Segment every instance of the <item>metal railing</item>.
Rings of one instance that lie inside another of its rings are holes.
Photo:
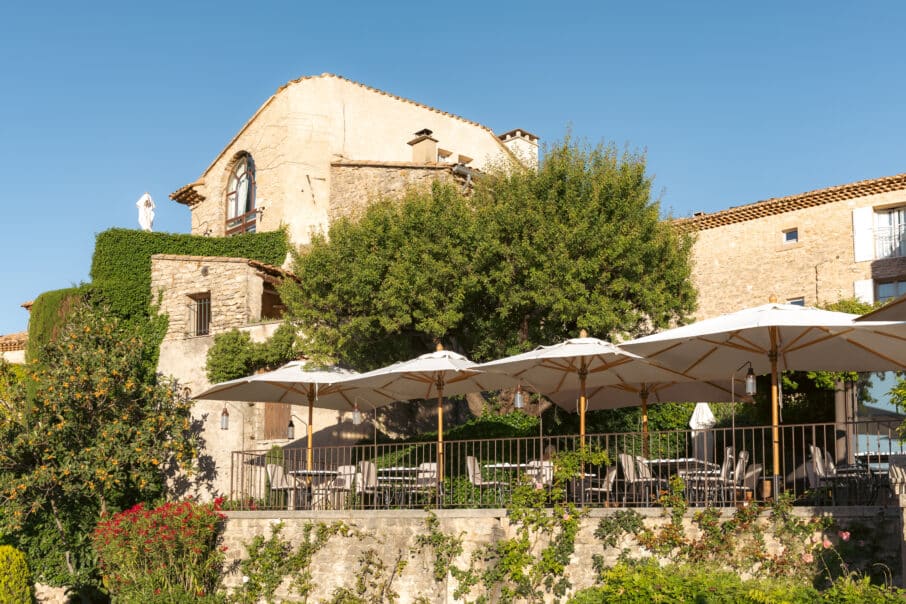
[[[780,426],[780,475],[774,478],[771,426],[652,432],[646,436],[639,432],[586,435],[583,443],[577,435],[454,441],[444,442],[443,468],[437,467],[437,442],[388,443],[314,448],[310,466],[304,447],[232,453],[231,492],[225,509],[248,510],[298,509],[505,508],[516,488],[527,487],[546,491],[549,499],[563,497],[584,507],[658,505],[660,497],[671,488],[680,489],[691,506],[728,506],[773,499],[780,491],[789,493],[799,505],[879,505],[893,501],[886,466],[901,450],[896,431],[897,423],[862,422],[850,424],[803,424]],[[588,461],[604,450],[609,460],[601,464]],[[577,470],[568,476],[561,471],[569,459]]]

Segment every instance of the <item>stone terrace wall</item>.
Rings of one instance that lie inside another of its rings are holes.
[[[316,554],[311,569],[315,591],[309,599],[316,602],[328,598],[336,587],[352,586],[360,566],[359,557],[366,548],[377,548],[385,565],[392,565],[400,555],[408,564],[392,585],[402,602],[413,602],[417,596],[426,596],[433,602],[454,602],[455,579],[446,583],[436,583],[432,575],[434,556],[433,552],[418,552],[417,535],[427,535],[424,512],[412,510],[389,511],[357,511],[285,512],[277,516],[272,512],[229,512],[225,533],[228,561],[234,561],[245,555],[245,545],[256,535],[269,536],[273,524],[284,522],[282,537],[297,545],[306,521],[328,523],[339,520],[358,528],[368,536],[363,538],[334,536],[324,549]],[[515,535],[503,510],[440,510],[436,512],[442,532],[463,536],[464,552],[455,564],[466,567],[470,556],[479,546]],[[616,564],[621,548],[632,545],[627,538],[615,548],[605,548],[593,534],[601,518],[614,513],[616,509],[594,509],[583,521],[567,573],[575,591],[593,585],[595,577],[591,556],[601,554],[608,565]],[[899,561],[903,538],[900,508],[859,507],[832,510],[838,526],[853,527],[854,539],[863,537],[855,533],[857,526],[881,527],[875,532],[880,541],[872,544],[892,553]],[[647,526],[656,526],[668,522],[661,508],[639,509]],[[809,517],[821,513],[815,508],[795,508],[794,514]],[[685,518],[686,535],[696,536],[691,511]],[[226,580],[227,586],[236,586],[242,579],[237,571]],[[901,583],[900,567],[896,565],[891,571],[897,584]],[[735,510],[726,508],[723,513],[728,516]],[[286,593],[278,590],[278,597]]]
[[[359,162],[346,161],[341,164],[335,162],[331,167],[331,187],[329,217],[331,221],[339,217],[353,217],[358,215],[371,203],[381,198],[400,199],[409,188],[428,187],[435,181],[454,182],[450,165],[436,164],[419,165],[402,163],[394,164],[380,164],[372,162]]]

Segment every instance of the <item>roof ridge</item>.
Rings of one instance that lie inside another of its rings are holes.
[[[698,230],[702,230],[777,214],[840,200],[866,196],[899,190],[906,190],[906,172],[872,179],[867,179],[808,191],[786,196],[766,199],[709,213],[674,219],[675,224]],[[861,193],[857,195],[846,195],[851,193]]]
[[[333,78],[341,80],[391,98],[417,106],[464,122],[481,128],[494,135],[493,129],[480,123],[466,118],[408,98],[400,96],[372,86],[353,80],[341,75],[328,72],[324,72],[319,75],[302,76],[294,80],[290,81],[277,88],[276,94],[292,85],[307,80],[321,78]]]

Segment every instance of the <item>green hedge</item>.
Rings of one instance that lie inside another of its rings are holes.
[[[77,299],[84,295],[86,287],[82,286],[49,291],[40,294],[34,301],[30,311],[27,348],[26,353],[28,360],[39,360],[46,345],[53,339],[57,327],[63,324],[70,308]]]
[[[135,230],[114,228],[97,235],[91,270],[92,292],[95,301],[108,305],[113,313],[125,318],[147,315],[151,302],[151,255],[158,254],[235,257],[247,258],[274,265],[282,264],[289,248],[288,236],[285,230],[262,233],[245,234],[224,238],[217,238],[192,235],[148,232]]]
[[[32,577],[24,554],[20,551],[8,545],[0,545],[0,602],[28,604],[33,601]]]

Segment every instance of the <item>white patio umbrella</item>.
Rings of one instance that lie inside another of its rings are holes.
[[[644,385],[659,383],[666,384],[687,379],[678,372],[648,362],[638,355],[625,351],[610,343],[596,338],[589,338],[583,329],[579,338],[570,339],[555,345],[539,347],[531,351],[482,364],[477,367],[484,371],[505,374],[547,396],[562,406],[573,396],[577,389],[579,395],[580,435],[584,441],[587,391],[609,386],[618,391],[645,393],[641,400],[643,405],[647,405],[648,391]],[[643,432],[647,430],[643,412]]]
[[[774,481],[779,480],[779,413],[778,386],[779,372],[787,370],[869,371],[906,369],[906,350],[903,325],[893,323],[854,323],[855,315],[787,304],[770,303],[691,324],[623,343],[621,347],[671,368],[689,377],[704,380],[729,378],[737,367],[750,363],[755,373],[772,375],[771,399]]]
[[[438,444],[438,480],[443,476],[443,398],[445,394],[452,395],[495,390],[512,386],[516,383],[506,376],[492,373],[485,373],[477,369],[477,364],[462,355],[443,349],[442,345],[438,344],[437,350],[407,361],[400,362],[362,374],[349,381],[348,385],[390,393],[401,399],[426,399],[437,398]]]
[[[374,388],[367,388],[351,385],[348,381],[359,376],[356,372],[334,367],[322,369],[307,368],[305,361],[293,361],[275,370],[216,384],[192,398],[197,399],[254,402],[269,402],[308,406],[307,441],[307,469],[312,470],[313,411],[314,407],[353,412],[356,408],[356,398],[368,399],[372,407],[384,406],[398,399],[393,395]]]

